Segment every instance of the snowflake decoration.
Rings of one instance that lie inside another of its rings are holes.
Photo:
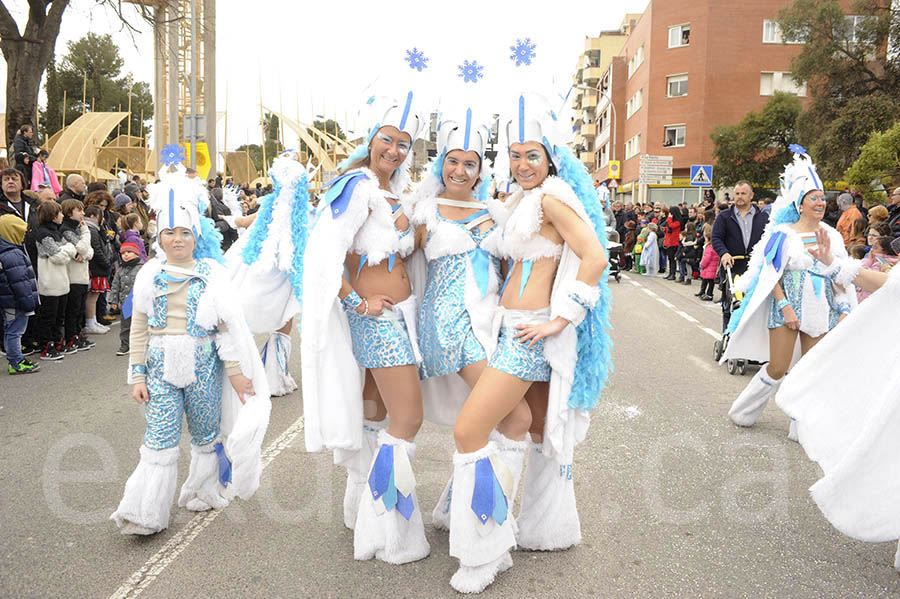
[[[536,44],[531,41],[529,37],[524,39],[517,39],[515,44],[510,47],[512,53],[509,58],[514,61],[517,67],[523,64],[530,65],[536,54],[535,52]]]
[[[458,66],[459,71],[458,76],[463,78],[463,82],[468,82],[477,83],[479,79],[483,78],[483,66],[478,64],[476,60],[471,61],[465,60],[463,64]]]
[[[801,145],[797,144],[792,144],[788,147],[790,151],[796,154],[806,154],[806,151]]]
[[[410,68],[420,72],[427,68],[428,59],[423,52],[414,47],[412,49],[406,51],[406,57],[404,60],[408,62]]]
[[[161,151],[161,159],[165,165],[170,166],[183,162],[185,159],[185,155],[183,149],[178,144],[166,144]]]

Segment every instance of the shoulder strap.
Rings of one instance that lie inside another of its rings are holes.
[[[441,198],[437,198],[437,204],[440,205],[453,207],[470,208],[475,208],[482,209],[486,207],[484,203],[474,200],[457,200]]]

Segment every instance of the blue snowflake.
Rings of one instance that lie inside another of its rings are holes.
[[[806,154],[806,151],[801,145],[797,144],[792,144],[788,147],[790,151],[796,154]]]
[[[509,58],[514,61],[517,67],[523,64],[530,65],[536,54],[535,52],[536,44],[531,41],[529,37],[524,39],[517,39],[515,44],[510,47],[512,53]]]
[[[419,73],[429,66],[427,64],[429,59],[425,57],[423,52],[414,47],[412,49],[406,51],[406,57],[404,60],[408,62],[411,69],[416,69]]]
[[[174,144],[166,144],[161,151],[161,160],[165,165],[170,166],[183,162],[185,159],[185,155],[183,150],[180,145]]]
[[[463,78],[463,82],[468,82],[477,83],[479,79],[483,78],[483,66],[479,65],[476,60],[471,61],[465,60],[463,64],[458,66],[459,71],[458,76]]]

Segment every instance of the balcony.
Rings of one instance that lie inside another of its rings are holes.
[[[598,104],[598,95],[595,93],[586,93],[581,102],[581,108],[595,108]]]
[[[595,152],[589,152],[585,151],[579,153],[579,160],[589,168],[587,169],[593,169],[596,159]]]
[[[602,78],[605,73],[605,70],[599,67],[590,67],[583,70],[583,78],[584,82],[594,82],[598,81]]]
[[[593,50],[598,52],[602,50],[603,40],[599,37],[588,37],[585,41],[585,53]]]
[[[600,131],[596,138],[595,143],[596,146],[601,147],[610,139],[611,128],[607,125]]]
[[[595,137],[597,134],[597,127],[596,123],[590,123],[581,125],[580,130],[581,135],[585,137]]]

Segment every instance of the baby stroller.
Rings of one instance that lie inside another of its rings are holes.
[[[618,284],[621,280],[621,276],[620,272],[625,262],[625,254],[623,245],[619,241],[619,237],[618,233],[614,231],[608,232],[609,238],[607,250],[609,265],[609,275],[613,277]]]
[[[730,266],[725,266],[725,283],[723,286],[723,294],[722,301],[724,306],[725,302],[729,302],[732,313],[740,307],[741,299],[740,293],[734,290],[734,279]],[[728,345],[730,338],[726,328],[721,339],[714,342],[714,359],[717,363],[721,359]],[[726,363],[727,370],[729,374],[733,375],[737,373],[744,375],[746,371],[747,359],[729,359]],[[744,259],[744,256],[736,256],[735,259]]]

